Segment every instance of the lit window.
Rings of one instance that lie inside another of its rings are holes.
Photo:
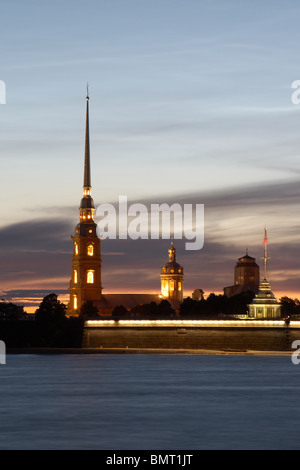
[[[182,287],[181,282],[178,282],[178,292],[179,290],[180,292]]]
[[[88,271],[87,274],[87,283],[89,283],[93,284],[94,282],[94,271]]]
[[[76,242],[74,245],[75,255],[78,255],[78,245]]]
[[[174,281],[170,281],[170,290],[173,291],[174,291]]]
[[[76,270],[74,270],[74,283],[77,284],[78,280],[78,271]]]
[[[87,249],[87,253],[89,256],[93,256],[94,254],[94,246],[92,245],[88,245]]]
[[[163,296],[168,296],[168,285],[167,281],[162,281],[162,289],[161,291]]]
[[[73,306],[75,310],[79,307],[78,306],[77,295],[74,295],[73,300]]]

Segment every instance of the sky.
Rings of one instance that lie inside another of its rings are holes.
[[[6,104],[0,104],[0,183],[1,205],[0,234],[0,296],[6,299],[30,298],[38,300],[43,293],[67,291],[71,274],[72,242],[70,238],[79,219],[78,207],[82,196],[86,83],[89,82],[92,193],[96,206],[103,203],[116,204],[120,195],[126,195],[129,201],[149,205],[153,202],[205,204],[205,244],[200,251],[186,251],[183,240],[176,240],[177,260],[185,269],[184,294],[189,295],[196,288],[202,288],[206,293],[219,292],[233,283],[233,272],[237,259],[248,251],[262,267],[264,226],[268,231],[270,260],[268,267],[268,278],[276,296],[299,297],[300,263],[299,259],[300,157],[300,106],[292,102],[292,82],[300,79],[300,6],[298,1],[256,0],[251,2],[186,0],[64,0],[48,2],[39,0],[1,0],[0,79],[6,84]],[[160,288],[160,268],[167,260],[168,240],[103,240],[102,247],[104,292],[158,292]]]

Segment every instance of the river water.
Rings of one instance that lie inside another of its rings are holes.
[[[300,365],[294,365],[290,357],[153,355],[59,355],[22,355],[7,355],[6,365],[0,365],[0,449],[58,449],[143,450],[260,449],[300,449],[298,430],[300,423],[299,391],[300,385]]]

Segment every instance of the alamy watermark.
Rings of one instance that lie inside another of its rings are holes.
[[[2,80],[0,80],[0,104],[6,104],[6,85],[4,81]]]
[[[293,364],[298,365],[300,362],[300,356],[299,358],[300,350],[300,340],[297,340],[293,341],[291,348],[297,350],[292,353],[291,361],[292,359]]]
[[[148,207],[140,203],[135,203],[128,206],[127,196],[119,196],[119,204],[117,210],[113,204],[102,204],[98,206],[96,211],[97,235],[102,239],[125,239],[129,238],[133,240],[142,239],[169,239],[172,237],[175,239],[184,239],[188,240],[185,244],[185,250],[200,250],[204,244],[204,204],[187,204],[173,203],[171,206],[165,203],[159,204],[152,204]]]
[[[4,342],[0,340],[0,364],[1,364],[5,365],[6,363],[6,346]]]

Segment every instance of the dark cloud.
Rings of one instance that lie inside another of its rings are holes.
[[[6,251],[15,250],[19,252],[22,251],[43,251],[47,252],[70,249],[70,236],[74,229],[71,222],[59,217],[58,218],[42,219],[36,220],[36,219],[18,223],[0,228],[0,249]]]
[[[151,203],[160,203],[165,202],[171,204],[174,202],[195,204],[200,203],[204,204],[210,208],[223,209],[241,208],[260,205],[266,210],[270,204],[274,208],[280,206],[284,206],[294,204],[300,204],[300,187],[299,180],[288,180],[275,183],[264,183],[257,184],[248,180],[246,172],[241,177],[240,185],[234,188],[226,189],[219,191],[201,191],[187,195],[179,193],[168,198],[154,198],[149,201],[144,201],[149,207]],[[201,175],[199,175],[199,186],[201,186]]]
[[[233,283],[233,271],[237,258],[245,254],[247,246],[251,255],[257,258],[257,262],[261,265],[263,229],[263,214],[272,213],[278,223],[273,229],[269,248],[271,259],[269,265],[271,284],[274,290],[290,292],[299,290],[300,263],[298,255],[299,249],[299,224],[297,217],[300,198],[300,184],[296,181],[260,185],[250,184],[243,187],[215,192],[201,192],[194,194],[142,201],[128,201],[128,203],[139,202],[148,206],[152,203],[205,203],[205,243],[203,249],[198,251],[185,251],[185,239],[174,241],[177,252],[177,260],[185,268],[185,293],[189,294],[195,288],[202,288],[205,292],[222,291],[223,287]],[[49,219],[36,219],[14,224],[0,229],[0,285],[3,291],[21,288],[31,293],[35,287],[45,289],[49,292],[61,290],[67,292],[71,271],[72,245],[71,237],[78,220],[66,216],[67,208],[61,208],[54,219],[52,211]],[[160,288],[160,268],[168,259],[169,240],[102,240],[102,278],[105,291],[132,291],[157,292]],[[251,223],[255,225],[255,238],[251,235],[251,228],[242,216],[252,217]],[[221,226],[228,221],[230,229]]]

